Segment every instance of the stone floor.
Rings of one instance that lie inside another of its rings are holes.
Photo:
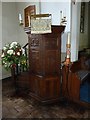
[[[42,118],[43,120],[47,118],[51,119],[52,120],[54,118],[63,120],[61,119],[63,118],[67,118],[69,120],[75,119],[74,120],[78,119],[82,120],[82,118],[88,119],[89,117],[90,119],[90,109],[88,109],[84,108],[79,105],[71,103],[70,103],[67,105],[65,101],[62,101],[56,104],[55,102],[55,104],[47,105],[43,105],[36,101],[31,98],[29,98],[25,96],[21,97],[22,96],[16,96],[18,95],[13,96],[14,91],[15,93],[15,88],[11,80],[3,80],[2,85],[2,115],[3,119],[8,120],[12,120],[12,118],[16,118],[16,120],[18,120],[18,117],[21,120],[20,118],[28,119],[33,118],[40,118],[38,119]],[[7,119],[8,118],[10,119]]]
[[[10,92],[5,92],[5,88],[6,90],[7,88],[4,84],[3,86],[2,103],[2,117],[5,118],[30,118],[28,119],[33,118],[44,118],[42,119],[48,118],[52,119],[53,118],[59,119],[62,118],[75,119],[73,118],[77,119],[86,118],[84,119],[89,118],[90,118],[90,109],[87,109],[80,106],[76,104],[71,103],[67,104],[66,103],[65,101],[60,102],[60,103],[48,105],[43,105],[39,103],[31,98],[18,96],[16,95],[17,96],[13,96],[7,93],[11,92],[9,90],[9,88],[8,91]]]

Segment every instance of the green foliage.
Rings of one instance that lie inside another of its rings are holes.
[[[24,67],[27,67],[26,61],[27,59],[27,55],[26,57],[25,51],[21,46],[20,44],[16,42],[12,42],[12,43],[5,45],[2,50],[2,55],[1,56],[2,60],[2,64],[5,68],[7,70],[13,68],[11,67],[16,67],[17,64]]]

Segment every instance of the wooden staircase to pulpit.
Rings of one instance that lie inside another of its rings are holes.
[[[51,33],[37,34],[31,34],[31,32],[30,27],[26,27],[25,30],[28,36],[29,49],[28,53],[29,59],[29,68],[28,72],[24,72],[19,75],[18,74],[17,80],[17,84],[19,92],[26,93],[31,97],[43,103],[55,102],[60,100],[61,92],[61,36],[64,31],[65,27],[66,26],[58,26],[52,25],[51,28],[52,32]]]

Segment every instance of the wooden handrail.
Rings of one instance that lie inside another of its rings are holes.
[[[23,47],[23,49],[27,47],[29,44],[30,43],[26,43]]]

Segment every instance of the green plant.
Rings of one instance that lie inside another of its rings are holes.
[[[11,42],[13,43],[8,44],[3,47],[2,52],[1,59],[2,57],[1,61],[2,59],[2,64],[5,68],[7,70],[13,68],[15,68],[17,64],[21,66],[26,67],[27,63],[26,65],[27,56],[25,55],[25,51],[21,46],[20,44],[16,42]]]

